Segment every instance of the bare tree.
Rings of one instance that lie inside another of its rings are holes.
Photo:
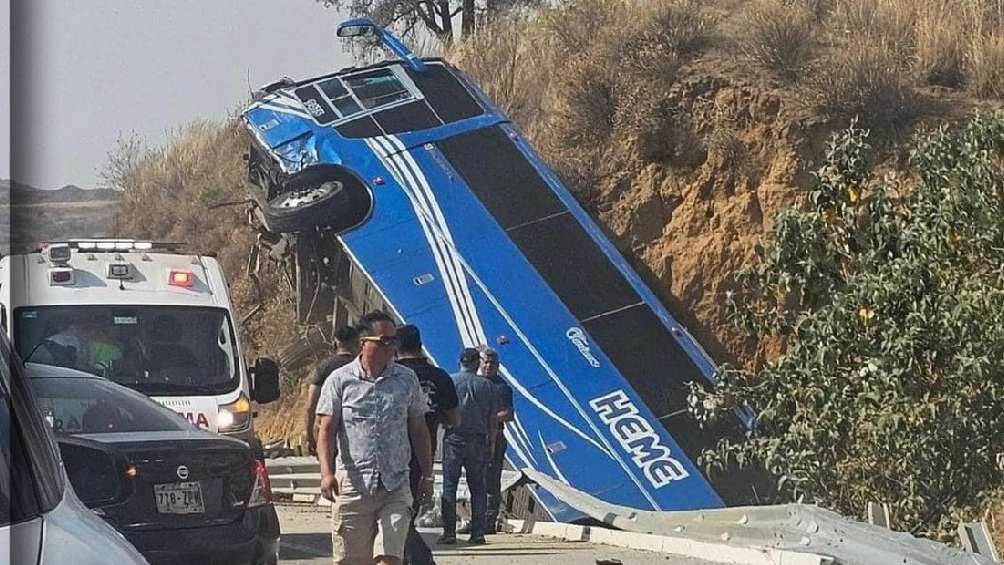
[[[327,6],[347,11],[353,16],[368,16],[380,25],[392,28],[402,35],[411,36],[419,27],[432,34],[445,46],[450,44],[455,38],[456,29],[454,23],[458,16],[460,20],[460,37],[474,33],[477,28],[504,13],[519,9],[536,7],[544,4],[548,0],[316,0]]]

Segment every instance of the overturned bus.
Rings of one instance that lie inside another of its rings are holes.
[[[703,429],[687,414],[688,383],[713,386],[713,363],[692,336],[671,315],[509,121],[468,77],[441,59],[418,59],[397,39],[368,20],[356,18],[340,25],[338,36],[374,35],[398,58],[302,81],[284,79],[263,87],[242,115],[253,140],[248,159],[251,197],[263,240],[294,249],[301,316],[309,318],[320,307],[341,320],[373,307],[385,307],[401,320],[421,327],[429,357],[451,371],[462,348],[487,343],[501,352],[501,373],[514,390],[516,419],[505,427],[508,463],[517,469],[532,468],[612,503],[652,510],[709,508],[751,500],[752,482],[737,470],[709,477],[695,463],[701,451],[725,435],[741,437],[750,419],[740,415],[714,429]],[[553,518],[569,522],[583,516],[541,489],[535,500]]]

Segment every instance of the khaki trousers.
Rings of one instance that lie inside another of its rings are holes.
[[[413,498],[407,482],[390,492],[380,485],[374,494],[362,493],[356,490],[344,472],[340,471],[335,475],[339,485],[339,493],[332,505],[332,538],[333,558],[335,565],[372,565],[376,557],[382,556],[403,557],[411,517]]]

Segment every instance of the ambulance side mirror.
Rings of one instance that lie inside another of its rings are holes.
[[[274,361],[267,358],[259,358],[254,365],[249,370],[252,377],[252,386],[251,395],[253,400],[260,404],[268,403],[278,399],[280,395],[279,380],[279,365]]]

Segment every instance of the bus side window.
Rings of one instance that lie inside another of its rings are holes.
[[[1,326],[6,333],[7,331],[7,311],[4,305],[0,304],[0,328]]]

